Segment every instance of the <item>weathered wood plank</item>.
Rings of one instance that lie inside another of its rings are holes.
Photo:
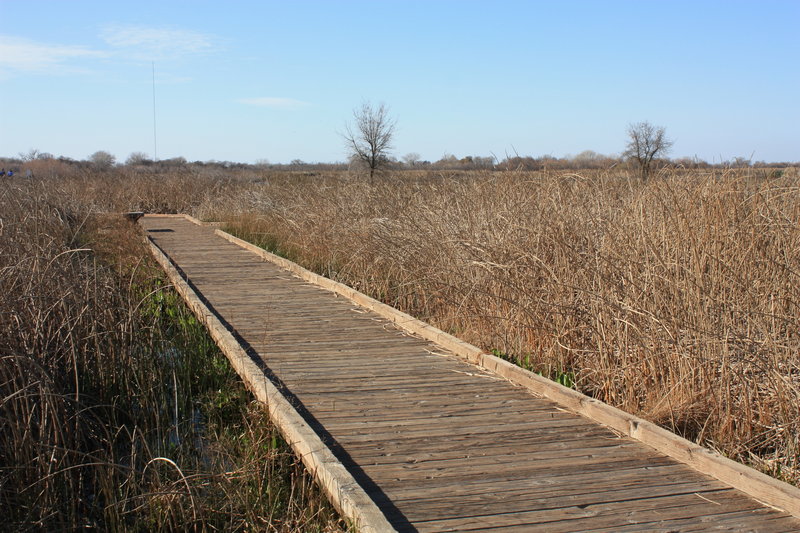
[[[545,531],[578,531],[584,529],[574,522],[583,521],[592,527],[605,527],[629,520],[637,522],[656,519],[665,520],[696,518],[703,515],[703,509],[709,505],[709,501],[726,506],[733,511],[748,511],[759,508],[759,504],[753,500],[739,498],[731,489],[716,491],[711,491],[700,494],[676,495],[657,498],[643,498],[620,502],[579,505],[568,505],[532,511],[483,515],[477,514],[473,516],[439,520],[414,522],[419,531],[474,531],[486,528],[488,519],[493,526],[535,525]]]
[[[453,450],[462,451],[466,462],[473,454],[480,455],[480,450],[501,443],[510,448],[523,449],[545,445],[560,443],[566,446],[575,445],[577,439],[610,438],[605,430],[589,425],[573,429],[571,437],[559,428],[539,429],[533,434],[523,434],[513,431],[502,433],[458,435],[451,437],[445,436],[407,437],[400,435],[379,440],[363,440],[359,442],[346,442],[341,446],[354,455],[362,453],[366,449],[368,454],[373,454],[373,450],[381,452],[387,457],[404,454],[422,458],[426,454],[434,454]]]
[[[605,480],[607,490],[645,486],[656,486],[662,483],[670,485],[678,483],[700,482],[715,485],[722,483],[695,472],[687,472],[685,466],[674,462],[660,465],[648,465],[644,467],[587,473],[576,470],[557,476],[530,476],[497,484],[493,480],[484,478],[468,484],[456,484],[458,480],[451,480],[452,486],[416,486],[406,485],[387,489],[387,495],[397,501],[407,502],[411,505],[425,505],[431,501],[451,502],[456,506],[462,501],[468,502],[472,499],[495,498],[505,501],[517,494],[532,494],[536,495],[564,493],[569,494],[573,493],[582,494],[589,488],[590,492],[595,491],[597,485]]]
[[[480,514],[501,506],[504,513],[517,513],[526,512],[536,508],[570,507],[587,508],[591,506],[607,505],[611,508],[615,507],[626,508],[626,502],[644,499],[655,499],[655,506],[661,498],[717,493],[725,488],[720,482],[708,481],[681,482],[677,481],[647,485],[643,484],[633,485],[626,487],[608,489],[596,486],[572,487],[568,490],[521,492],[503,493],[502,498],[495,494],[484,494],[479,497],[465,497],[459,500],[430,498],[410,508],[408,518],[413,521],[422,520],[432,516],[458,518],[466,514]]]

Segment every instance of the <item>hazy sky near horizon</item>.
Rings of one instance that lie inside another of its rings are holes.
[[[182,156],[190,160],[334,162],[346,160],[342,131],[361,101],[385,102],[398,122],[393,155],[415,152],[431,161],[448,154],[504,157],[508,154],[564,156],[590,150],[610,155],[624,150],[627,124],[645,120],[664,127],[675,142],[671,155],[718,161],[741,157],[770,161],[800,161],[800,0],[720,1],[468,1],[169,1],[0,0],[0,157],[35,149],[79,159],[104,149],[123,161],[134,150],[153,155],[154,88],[158,159]]]

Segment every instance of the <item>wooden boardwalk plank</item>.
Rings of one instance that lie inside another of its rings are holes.
[[[558,501],[548,500],[542,502],[543,508],[532,511],[503,512],[499,514],[476,514],[472,516],[416,522],[419,531],[474,531],[486,529],[487,521],[496,527],[525,525],[529,530],[556,531],[584,531],[591,528],[604,528],[628,525],[632,522],[645,522],[655,520],[666,521],[699,517],[706,513],[713,514],[732,512],[751,511],[762,507],[753,500],[739,498],[732,489],[698,493],[655,496],[642,495],[618,502],[592,502],[591,498],[582,501],[588,502],[576,505],[567,500]],[[717,513],[708,513],[709,505],[717,506]]]
[[[284,394],[358,483],[396,531],[630,531],[646,530],[693,531],[706,529],[768,531],[800,530],[799,519],[768,507],[721,482],[636,441],[464,361],[440,344],[407,332],[384,317],[326,289],[310,283],[206,228],[179,217],[145,216],[140,222],[152,241],[168,255],[197,292],[284,390]],[[350,505],[337,503],[341,495],[329,494],[346,514],[355,512]]]

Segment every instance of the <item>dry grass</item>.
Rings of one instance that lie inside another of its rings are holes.
[[[125,531],[224,530],[339,531],[342,526],[258,404],[253,403],[229,365],[178,297],[163,284],[163,273],[152,263],[137,231],[119,216],[102,216],[97,213],[117,197],[105,192],[93,196],[91,189],[109,187],[109,177],[77,176],[69,179],[7,180],[0,194],[0,467],[0,506],[4,530],[58,531],[84,528]],[[140,188],[117,188],[152,203],[158,196],[145,182]]]
[[[552,377],[573,372],[580,390],[797,484],[800,470],[800,230],[800,179],[795,169],[778,176],[753,171],[667,171],[645,183],[621,173],[478,173],[456,176],[397,174],[372,187],[345,176],[320,176],[310,185],[274,177],[267,183],[243,185],[197,207],[196,215],[230,221],[231,230],[426,320],[484,348],[498,350]]]
[[[315,495],[292,505],[275,496],[272,467],[292,493],[311,492],[311,485],[287,466],[264,467],[263,457],[287,457],[266,423],[216,423],[213,408],[203,432],[212,442],[194,463],[169,448],[172,415],[150,416],[161,405],[172,405],[172,370],[133,361],[163,338],[155,331],[177,327],[160,313],[136,313],[152,274],[138,261],[147,254],[121,244],[137,238],[101,221],[98,212],[135,210],[186,212],[202,218],[228,221],[235,232],[488,349],[496,349],[551,377],[573,372],[579,389],[796,484],[800,478],[800,180],[796,168],[776,174],[748,169],[733,171],[665,171],[644,184],[621,171],[454,173],[407,172],[385,177],[371,186],[347,174],[270,174],[241,170],[213,174],[187,170],[169,175],[114,172],[49,176],[3,189],[0,231],[2,384],[1,443],[2,508],[15,510],[11,519],[32,529],[84,523],[88,519],[158,530],[179,522],[225,528],[323,529],[334,526]],[[201,374],[177,373],[186,387],[214,366],[201,357]],[[110,392],[91,392],[95,382],[108,384]],[[192,424],[184,423],[185,442],[192,442]],[[77,368],[94,368],[91,381]],[[199,344],[193,334],[184,344]]]

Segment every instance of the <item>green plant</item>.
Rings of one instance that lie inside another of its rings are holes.
[[[530,353],[523,356],[512,356],[496,348],[492,348],[490,353],[502,359],[512,362],[525,369],[533,372],[540,376],[547,378],[565,387],[575,389],[576,387],[575,375],[573,372],[554,369],[548,371],[542,370],[538,370],[532,366]]]

